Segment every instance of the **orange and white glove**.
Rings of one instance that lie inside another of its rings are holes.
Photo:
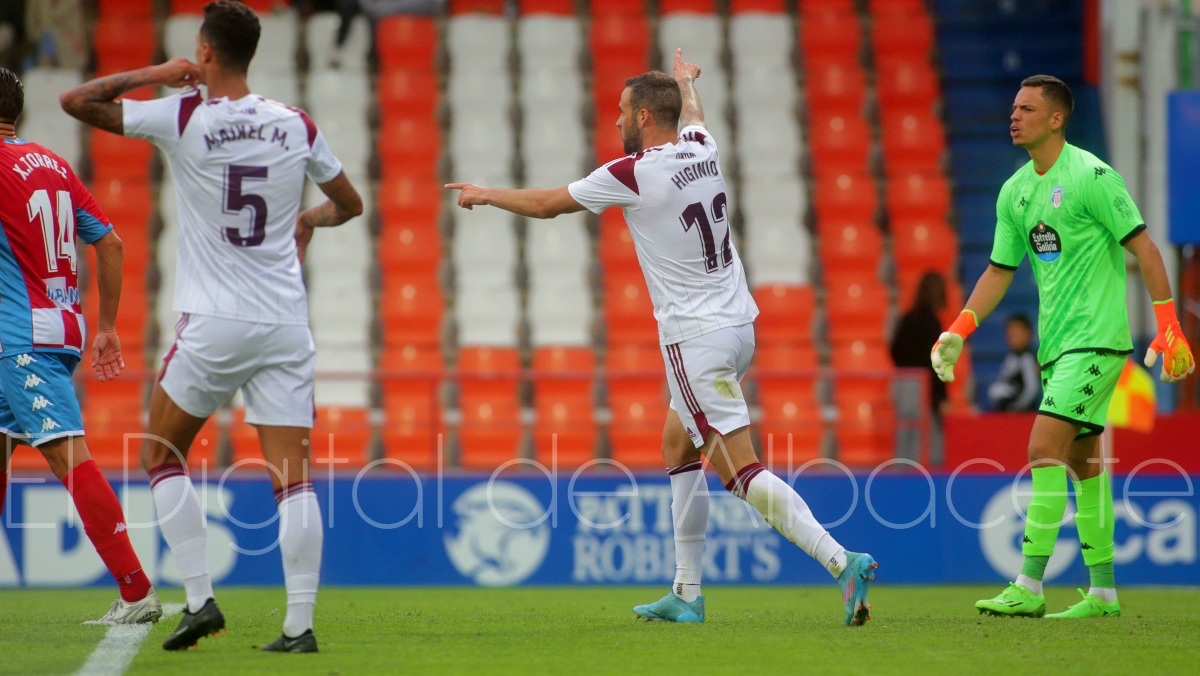
[[[1153,305],[1158,325],[1157,335],[1151,343],[1144,359],[1144,363],[1147,368],[1152,368],[1157,360],[1160,353],[1164,356],[1160,377],[1160,381],[1171,383],[1180,381],[1195,370],[1195,361],[1176,314],[1174,299],[1168,299],[1164,301],[1155,301]]]
[[[941,334],[931,351],[931,361],[932,367],[939,379],[943,382],[953,382],[955,378],[954,373],[954,368],[961,354],[965,340],[978,326],[978,319],[974,312],[965,308],[948,329]]]

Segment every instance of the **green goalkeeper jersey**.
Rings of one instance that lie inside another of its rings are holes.
[[[997,223],[990,263],[1014,271],[1028,252],[1039,292],[1040,302],[1038,327],[1040,340],[1039,361],[1045,369],[1067,352],[1092,351],[1123,354],[1133,352],[1126,306],[1124,244],[1146,227],[1119,174],[1090,153],[1066,143],[1055,165],[1044,175],[1037,175],[1032,160],[1019,169],[1002,187],[997,204]]]

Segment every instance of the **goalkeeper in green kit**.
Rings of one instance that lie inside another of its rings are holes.
[[[1073,482],[1077,511],[1075,519],[1092,586],[1080,602],[1046,618],[1119,617],[1113,570],[1113,498],[1100,453],[1099,435],[1104,429],[1109,403],[1127,355],[1133,352],[1126,306],[1124,248],[1135,256],[1154,305],[1158,330],[1144,361],[1149,368],[1163,354],[1161,381],[1177,382],[1195,370],[1193,356],[1181,330],[1162,258],[1119,174],[1088,152],[1065,143],[1065,131],[1074,106],[1070,89],[1059,79],[1039,74],[1024,80],[1014,102],[1010,130],[1014,145],[1027,149],[1031,159],[1003,185],[997,203],[997,222],[990,264],[977,283],[961,314],[932,348],[931,361],[938,378],[949,383],[964,341],[1003,298],[1021,261],[1028,254],[1040,295],[1039,332],[1044,395],[1030,435],[1028,451],[1033,487],[1023,538],[1024,564],[1017,579],[996,597],[976,602],[978,611],[997,616],[1043,617],[1046,611],[1041,581],[1065,511],[1068,472]]]

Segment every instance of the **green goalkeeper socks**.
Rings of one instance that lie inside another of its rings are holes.
[[[1098,476],[1088,479],[1074,482],[1077,509],[1076,520],[1084,562],[1092,572],[1093,586],[1112,587],[1112,564],[1114,556],[1114,507],[1110,483],[1106,472],[1102,471]],[[1106,584],[1097,584],[1096,580],[1098,567],[1107,565]]]
[[[1052,554],[1066,506],[1066,469],[1064,465],[1057,464],[1035,467],[1031,470],[1032,480],[1032,497],[1027,513],[1023,540],[1022,551],[1028,563],[1030,557],[1048,557]]]

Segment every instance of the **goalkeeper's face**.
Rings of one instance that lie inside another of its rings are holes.
[[[641,151],[643,147],[642,131],[638,124],[637,117],[633,114],[631,102],[631,89],[627,86],[622,93],[619,106],[620,110],[620,115],[616,123],[623,142],[623,151],[627,154],[632,154]]]
[[[1010,135],[1015,146],[1026,148],[1036,147],[1050,138],[1055,130],[1061,128],[1063,121],[1063,115],[1057,112],[1052,104],[1044,98],[1041,87],[1021,87],[1014,101],[1010,122]]]

